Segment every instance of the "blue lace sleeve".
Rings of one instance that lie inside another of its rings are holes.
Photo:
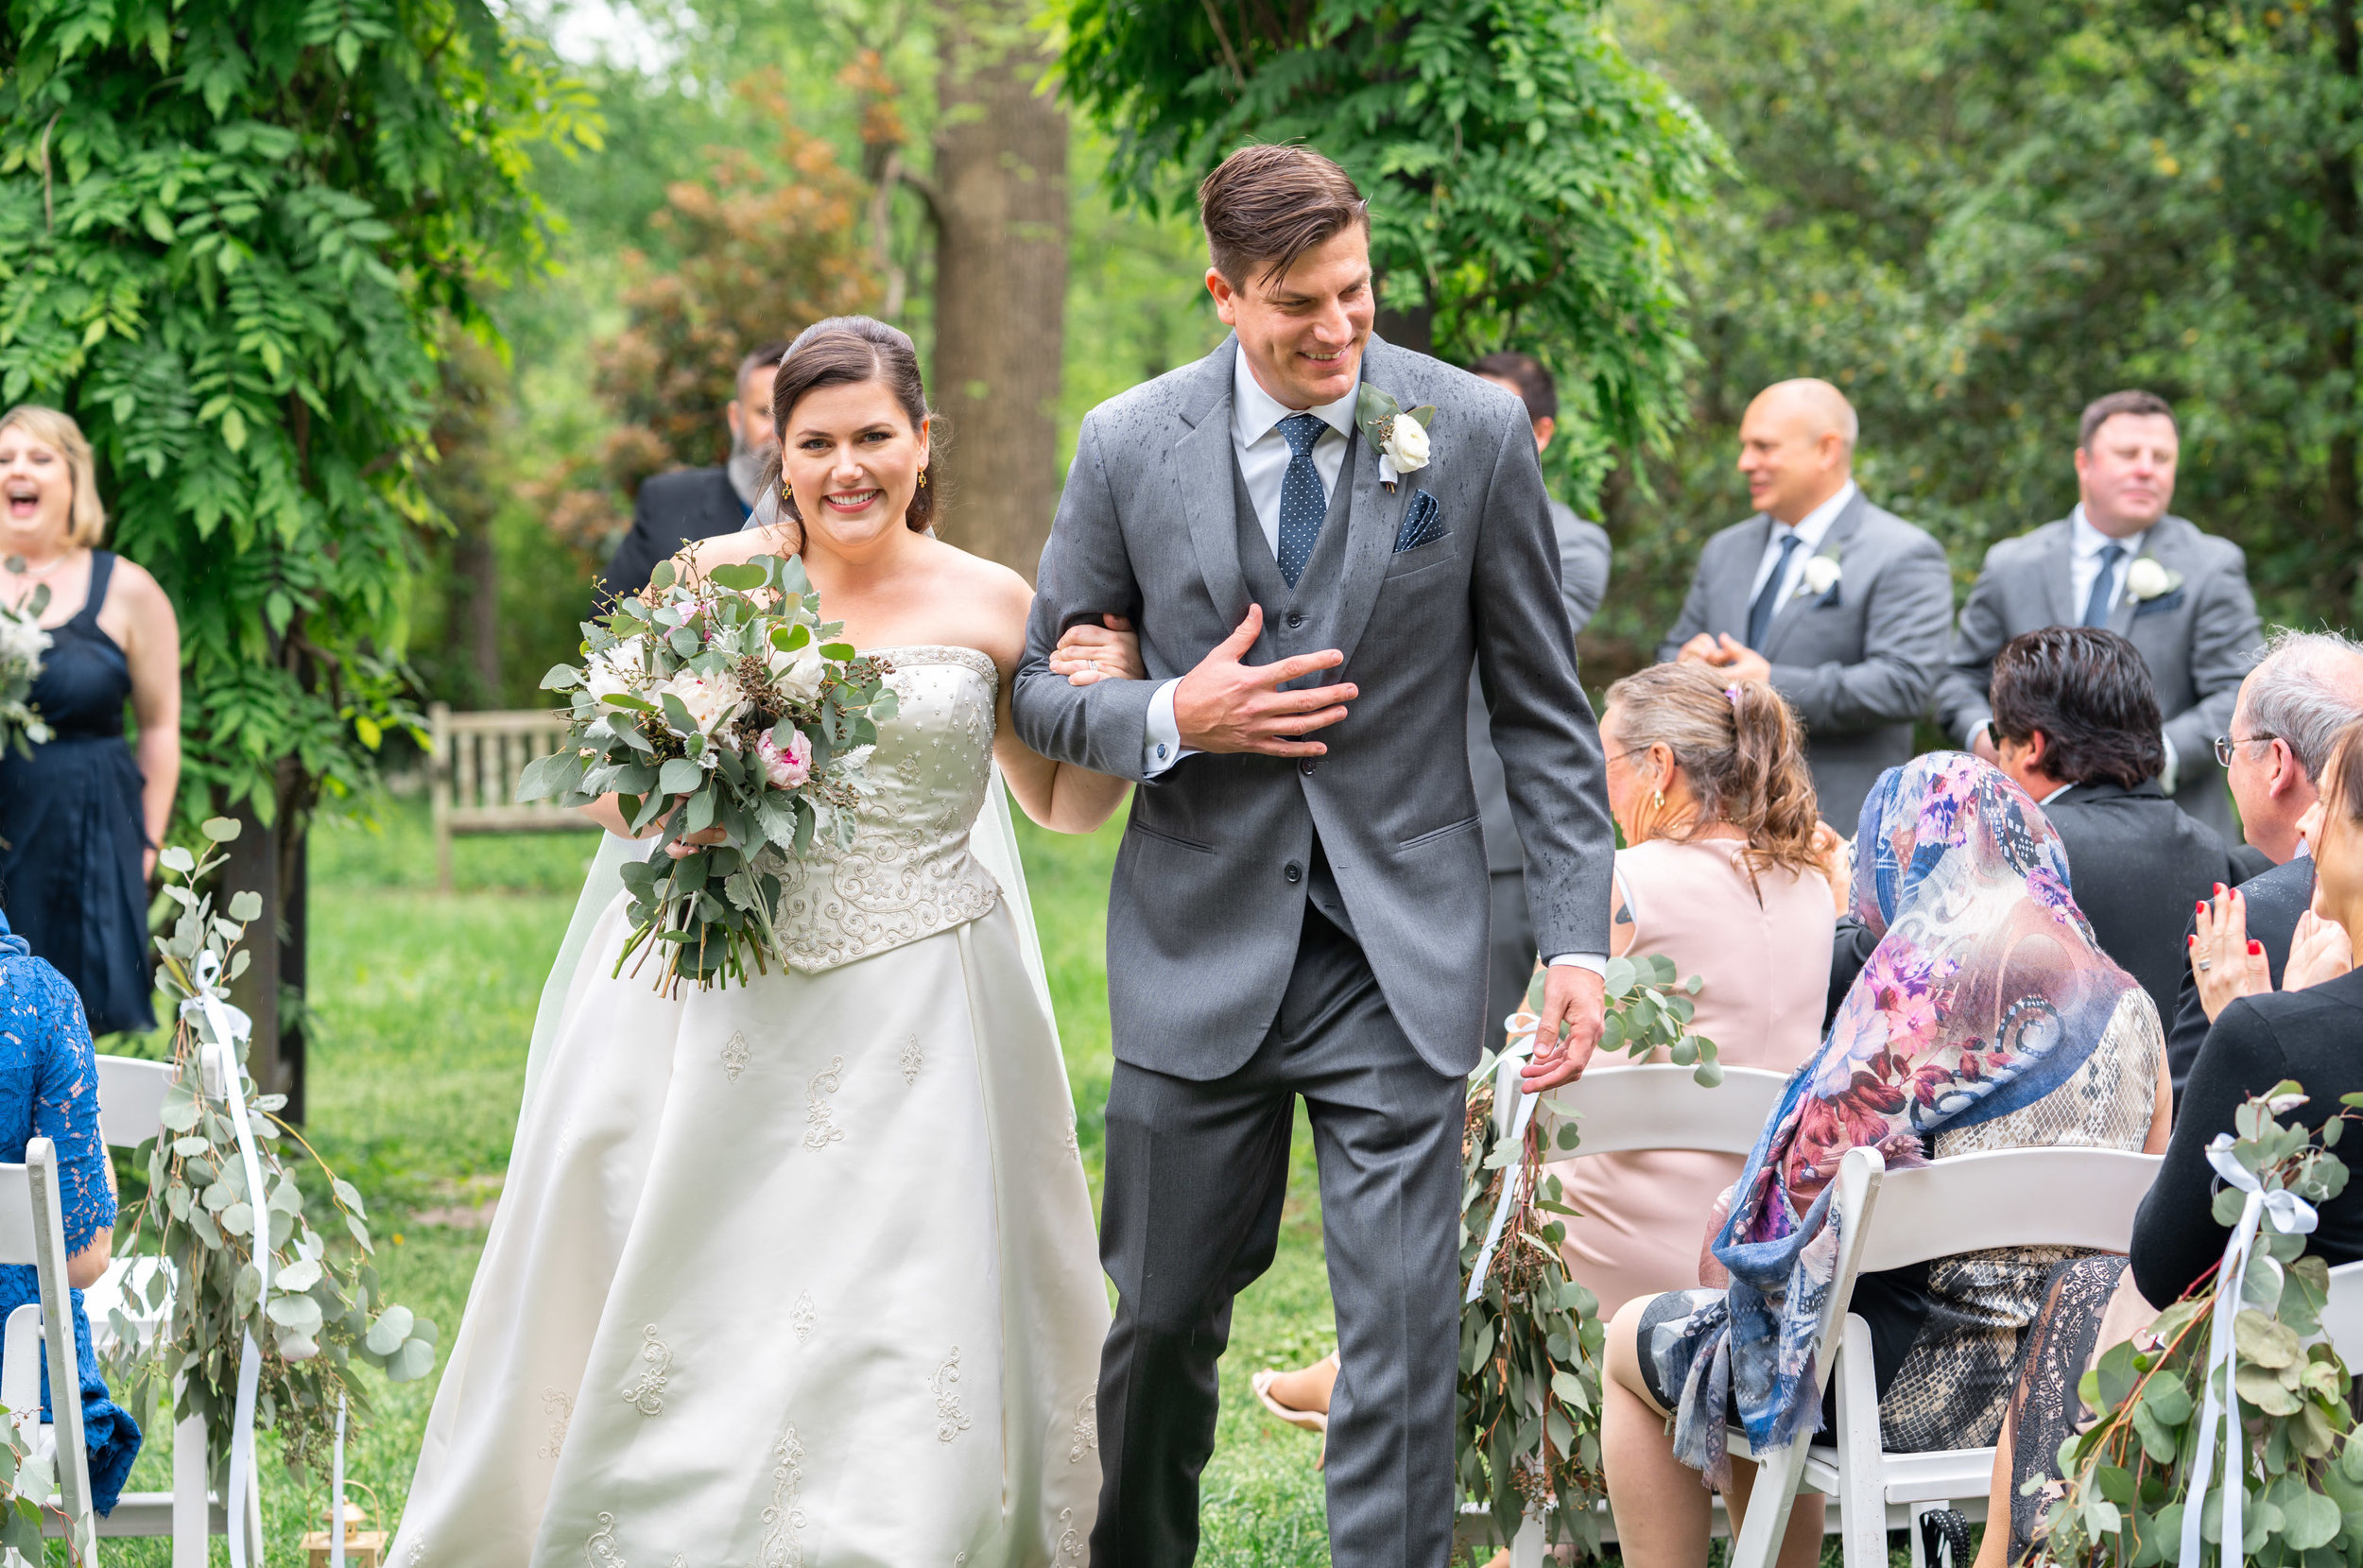
[[[116,1216],[116,1198],[108,1180],[106,1149],[100,1129],[95,1049],[78,996],[60,974],[46,964],[33,959],[43,973],[32,989],[40,1000],[39,1055],[33,1112],[35,1135],[51,1138],[57,1148],[66,1250],[71,1254],[85,1249],[102,1228],[112,1228]]]

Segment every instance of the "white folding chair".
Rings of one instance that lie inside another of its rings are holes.
[[[1915,1565],[1923,1556],[1915,1525],[1923,1512],[1956,1506],[1972,1520],[1982,1518],[1994,1454],[1992,1447],[1889,1456],[1882,1448],[1868,1324],[1848,1311],[1856,1278],[1951,1255],[2003,1248],[2061,1246],[2122,1252],[2129,1248],[2135,1213],[2157,1175],[2159,1157],[2113,1150],[2053,1147],[1990,1151],[1889,1172],[1873,1149],[1852,1149],[1841,1162],[1835,1203],[1840,1228],[1839,1256],[1816,1342],[1816,1365],[1837,1379],[1834,1431],[1805,1437],[1759,1459],[1758,1476],[1732,1554],[1731,1568],[1770,1568],[1801,1484],[1839,1501],[1843,1559],[1848,1568],[1883,1568],[1888,1559],[1887,1533],[1891,1521],[1910,1533]],[[1749,1456],[1745,1436],[1733,1429],[1729,1446],[1735,1456]]]
[[[86,1564],[95,1564],[95,1533],[79,1389],[78,1362],[71,1306],[55,1147],[50,1139],[31,1138],[24,1164],[0,1164],[0,1264],[34,1266],[40,1301],[13,1309],[0,1333],[0,1404],[8,1406],[17,1445],[28,1454],[53,1459],[58,1495],[41,1502],[60,1512]],[[41,1386],[44,1361],[52,1394],[52,1421],[43,1422]],[[22,1568],[25,1559],[10,1550],[0,1558],[10,1568]]]
[[[229,1534],[229,1509],[212,1489],[206,1422],[192,1414],[175,1423],[173,1442],[173,1487],[168,1492],[123,1492],[111,1515],[99,1522],[100,1534],[111,1537],[171,1537],[173,1568],[205,1568],[210,1537]],[[95,1346],[103,1348],[118,1340],[112,1314],[119,1310],[143,1342],[168,1327],[174,1277],[166,1260],[147,1256],[115,1259],[99,1284],[85,1291],[84,1305]],[[102,1055],[97,1057],[101,1131],[111,1146],[135,1147],[162,1133],[160,1113],[177,1069],[170,1063]],[[258,1484],[250,1489],[246,1508],[250,1561],[260,1561],[263,1543]],[[150,1307],[147,1299],[148,1281],[163,1279],[162,1305]]]
[[[1762,1069],[1728,1068],[1721,1083],[1710,1089],[1696,1083],[1691,1067],[1647,1063],[1592,1068],[1582,1078],[1544,1096],[1535,1113],[1549,1159],[1650,1150],[1699,1151],[1746,1156],[1778,1104],[1788,1076]],[[1511,1568],[1540,1568],[1545,1550],[1544,1521],[1529,1513],[1510,1545]],[[1498,1131],[1507,1132],[1516,1101],[1516,1079],[1526,1059],[1510,1054],[1496,1068],[1495,1119]],[[1572,1120],[1578,1124],[1581,1143],[1573,1152],[1557,1149],[1558,1128]],[[1482,1509],[1463,1508],[1474,1528],[1481,1528]],[[1614,1540],[1613,1521],[1604,1521],[1604,1539]]]
[[[2337,1266],[2330,1269],[2328,1301],[2320,1318],[2326,1338],[2351,1370],[2363,1364],[2363,1261]]]

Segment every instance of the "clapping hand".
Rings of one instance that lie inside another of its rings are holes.
[[[2346,974],[2354,966],[2350,934],[2339,922],[2319,912],[2319,890],[2315,905],[2301,915],[2294,931],[2289,956],[2284,971],[2284,990],[2303,990]]]
[[[1074,686],[1088,686],[1105,679],[1146,680],[1147,672],[1139,652],[1139,637],[1128,618],[1103,613],[1098,626],[1081,622],[1067,629],[1047,662],[1052,672],[1066,676]]]
[[[1830,889],[1835,912],[1841,917],[1849,913],[1852,906],[1853,839],[1837,833],[1827,821],[1817,820],[1810,849]]]
[[[2189,956],[2203,1009],[2212,1023],[2234,998],[2272,991],[2269,967],[2261,943],[2247,938],[2245,903],[2238,889],[2216,883],[2214,898],[2197,905],[2196,933],[2189,940]]]
[[[1734,683],[1755,681],[1768,681],[1771,669],[1768,659],[1727,633],[1716,635],[1701,632],[1691,639],[1678,651],[1677,662],[1702,663],[1730,672]]]

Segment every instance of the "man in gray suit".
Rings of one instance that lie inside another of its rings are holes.
[[[1333,1560],[1348,1568],[1443,1568],[1453,1534],[1461,1134],[1466,1087],[1483,1036],[1488,878],[1465,750],[1467,670],[1482,671],[1549,973],[1531,1086],[1544,1089],[1578,1075],[1599,1036],[1613,842],[1596,727],[1580,687],[1529,422],[1515,399],[1462,371],[1375,339],[1366,203],[1337,165],[1302,146],[1256,146],[1233,155],[1199,188],[1210,291],[1234,336],[1205,359],[1122,395],[1086,417],[1046,551],[1012,701],[1018,733],[1044,754],[1139,781],[1111,889],[1107,961],[1115,1064],[1108,1103],[1102,1257],[1119,1294],[1096,1404],[1104,1491],[1091,1547],[1096,1568],[1186,1565],[1197,1549],[1197,1478],[1212,1450],[1232,1299],[1268,1266],[1277,1245],[1295,1097],[1302,1095],[1317,1145],[1341,1367],[1331,1404],[1327,1475]],[[1150,680],[1073,686],[1047,667],[1062,629],[1106,614],[1134,622]],[[1362,397],[1436,410],[1426,422],[1364,423]]]
[[[1760,512],[1708,540],[1680,618],[1659,649],[1660,660],[1697,661],[1727,669],[1735,681],[1767,680],[1790,702],[1805,724],[1808,758],[1823,820],[1851,836],[1869,788],[1881,772],[1913,755],[1912,727],[1925,707],[1941,663],[1952,601],[1949,569],[1940,546],[1925,532],[1868,501],[1851,476],[1859,422],[1849,402],[1828,382],[1807,379],[1779,383],[1757,395],[1742,419],[1738,464]]]
[[[2241,682],[2254,665],[2264,639],[2238,546],[2169,513],[2180,439],[2169,405],[2152,393],[2130,389],[2097,399],[2082,414],[2075,460],[2081,500],[2068,517],[1992,546],[1959,614],[1947,670],[1939,684],[1934,716],[1946,734],[1992,761],[1988,689],[1993,659],[2003,646],[2024,632],[2053,625],[2102,626],[2132,640],[2149,668],[2165,724],[2165,787],[2183,809],[2232,843],[2235,835],[2222,771],[2214,755],[2214,740],[2228,731]]]
[[[1492,887],[1487,1029],[1489,1034],[1523,1003],[1539,949],[1526,897],[1524,851],[1511,815],[1503,767],[1491,737],[1490,715],[1476,672],[1471,674],[1468,740],[1471,768],[1482,818],[1482,833]],[[1604,598],[1611,572],[1611,542],[1603,526],[1578,517],[1572,508],[1553,497],[1547,502],[1558,543],[1561,591],[1573,632],[1580,633]],[[1538,458],[1555,436],[1558,404],[1555,383],[1548,370],[1529,354],[1506,351],[1486,355],[1469,366],[1471,372],[1520,397],[1533,430]]]

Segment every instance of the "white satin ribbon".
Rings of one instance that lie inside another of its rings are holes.
[[[267,1312],[270,1284],[270,1228],[260,1163],[241,1083],[240,1056],[251,1034],[251,1019],[227,1002],[221,986],[221,964],[211,951],[199,955],[195,969],[196,994],[180,1005],[183,1021],[202,1021],[206,1077],[218,1078],[236,1138],[251,1212],[251,1255],[259,1276],[258,1310]],[[250,1328],[243,1334],[230,1466],[223,1502],[229,1518],[230,1568],[248,1568],[247,1527],[250,1516],[250,1500],[258,1483],[255,1468],[253,1430],[261,1355]]]
[[[1507,1168],[1503,1187],[1491,1219],[1486,1238],[1472,1269],[1463,1305],[1476,1302],[1510,1213],[1522,1192],[1525,1177],[1524,1160],[1520,1159]],[[1522,1147],[1541,1095],[1525,1094],[1521,1078],[1513,1078],[1510,1093],[1515,1096],[1516,1108],[1506,1138],[1494,1147]],[[1530,1056],[1537,1019],[1522,1012],[1504,1020],[1508,1040],[1494,1071],[1499,1072],[1500,1061]],[[1523,1032],[1516,1026],[1521,1017],[1528,1019]]]
[[[2243,1429],[2233,1415],[2237,1404],[2234,1385],[2237,1357],[2234,1325],[2244,1301],[2246,1277],[2261,1221],[2268,1221],[2282,1234],[2310,1234],[2319,1223],[2315,1208],[2288,1190],[2265,1191],[2258,1177],[2242,1166],[2233,1153],[2234,1138],[2220,1132],[2207,1149],[2209,1163],[2224,1181],[2246,1194],[2242,1214],[2224,1250],[2217,1273],[2195,1473],[2185,1500],[2178,1561],[2181,1568],[2199,1568],[2203,1547],[2201,1531],[2205,1500],[2216,1474],[2216,1434],[2219,1421],[2225,1424],[2222,1473],[2223,1491],[2219,1559],[2236,1561],[2244,1537],[2245,1483],[2249,1462]]]
[[[347,1418],[346,1395],[340,1393],[336,1421],[333,1459],[330,1568],[347,1568],[345,1490],[345,1443]]]

